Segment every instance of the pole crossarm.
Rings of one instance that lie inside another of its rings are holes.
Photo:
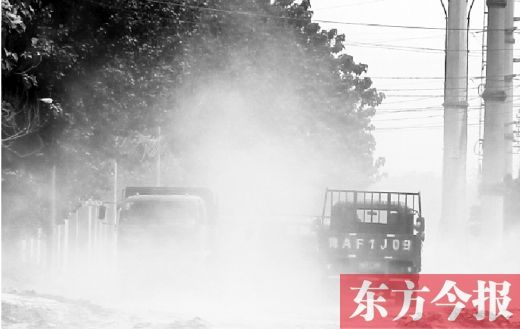
[[[486,101],[505,101],[507,97],[507,96],[504,90],[492,90],[486,89],[482,94],[482,98]]]
[[[492,7],[505,8],[507,4],[507,0],[486,0],[486,4],[488,7]],[[513,1],[515,0],[511,0]]]

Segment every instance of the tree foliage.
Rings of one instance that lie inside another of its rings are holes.
[[[372,155],[375,145],[371,132],[370,118],[383,98],[366,75],[367,65],[358,63],[345,52],[345,36],[333,29],[324,30],[312,20],[310,1],[277,0],[272,4],[259,0],[189,0],[185,1],[117,0],[106,2],[95,0],[2,0],[2,122],[4,194],[33,196],[40,191],[38,198],[44,201],[51,164],[57,165],[61,205],[65,210],[75,201],[91,197],[102,197],[110,188],[113,160],[119,160],[125,181],[150,185],[154,170],[153,161],[159,151],[168,165],[175,163],[185,182],[195,181],[201,170],[210,170],[207,158],[214,155],[216,142],[224,142],[223,153],[230,148],[247,150],[260,145],[275,145],[283,151],[297,150],[299,159],[309,159],[316,169],[331,159],[341,164],[329,166],[340,177],[358,175],[358,181],[366,181],[378,174]],[[163,129],[159,148],[158,126]],[[20,217],[20,213],[12,212],[11,217]],[[14,186],[27,186],[20,190]]]

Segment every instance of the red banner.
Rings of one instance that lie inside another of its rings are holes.
[[[520,328],[520,274],[424,274],[418,275],[364,274],[341,274],[340,287],[340,328],[346,328],[465,328]]]

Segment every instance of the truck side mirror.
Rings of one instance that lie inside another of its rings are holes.
[[[107,210],[106,206],[102,205],[101,204],[98,208],[98,219],[101,220],[105,220],[106,218],[106,214]]]

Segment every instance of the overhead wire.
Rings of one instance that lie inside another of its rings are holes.
[[[466,90],[466,88],[467,87],[458,87],[460,88],[455,87],[445,88],[441,86],[442,87],[434,88],[415,88],[417,87],[411,88],[376,88],[377,90],[382,92],[389,91],[441,91],[441,92],[445,90]],[[473,87],[468,87],[467,89],[470,90],[479,90],[480,88],[479,86],[475,86]],[[515,89],[520,88],[520,84],[509,87],[508,89]]]
[[[370,76],[371,79],[381,79],[404,80],[443,80],[447,78],[448,79],[485,79],[489,77],[485,76],[468,76],[470,77],[464,76],[446,77],[440,76]],[[514,74],[512,78],[517,79],[519,78],[518,74]],[[496,77],[504,79],[503,78],[502,76],[491,76],[491,78],[492,78]],[[502,80],[498,80],[496,81],[500,81]],[[495,81],[494,79],[491,80]]]
[[[297,18],[282,17],[233,10],[226,10],[222,9],[190,5],[185,3],[180,4],[170,1],[146,0],[146,1],[171,5],[187,7],[216,12],[254,16],[268,18],[272,18],[290,20],[301,20]],[[444,27],[409,26],[401,25],[394,25],[371,23],[347,22],[324,20],[319,20],[315,19],[314,22],[325,23],[330,23],[348,25],[376,27],[397,28],[411,29],[440,30],[445,30]],[[369,46],[394,50],[431,51],[440,51],[444,53],[445,51],[440,49],[421,47],[393,46],[395,45],[382,44],[351,43],[350,46]],[[395,127],[387,127],[376,129],[380,131],[411,129],[422,129],[439,128],[444,127],[437,125],[425,125],[421,126]],[[373,79],[446,79],[446,77],[370,77]],[[468,28],[459,30],[467,31],[480,31],[483,32],[492,30],[490,29],[473,29]],[[447,77],[451,79],[457,78],[458,79],[468,79],[468,77]],[[429,95],[428,98],[435,97],[441,97],[444,95]],[[475,124],[468,124],[468,126],[480,126],[480,122]],[[409,97],[419,97],[416,95],[409,95]],[[394,96],[397,97],[405,97],[404,95]],[[476,79],[484,77],[473,77]],[[489,81],[489,77],[485,78]]]
[[[375,132],[380,131],[390,131],[403,130],[416,129],[420,130],[423,129],[442,128],[445,126],[443,125],[420,125],[422,126],[416,125],[418,126],[410,126],[394,127],[390,127],[374,128],[373,132],[374,130]],[[467,127],[472,127],[477,126],[480,124],[478,123],[468,123]]]
[[[350,41],[346,46],[356,47],[360,47],[375,48],[388,50],[403,51],[427,53],[433,53],[445,55],[446,51],[445,49],[437,48],[425,47],[404,45],[400,45],[384,43],[374,43],[354,41]],[[469,56],[476,57],[481,57],[481,50],[453,50],[456,52],[468,52]],[[520,50],[520,49],[515,49],[516,51]]]
[[[379,119],[375,116],[372,120],[373,123],[380,123],[396,121],[409,120],[419,120],[435,118],[439,118],[439,119],[444,117],[443,113],[438,113],[436,114],[432,114],[424,116],[413,117],[409,117],[405,116],[406,117],[393,118],[389,118]],[[479,110],[477,109],[468,109],[468,112],[473,112]]]
[[[436,116],[440,118],[444,117],[444,109],[441,107],[431,109],[427,110],[421,110],[417,111],[407,110],[391,112],[383,113],[377,112],[372,118],[373,121],[380,122],[393,121],[407,119],[421,119]],[[480,107],[476,106],[471,106],[467,108],[467,112],[472,114],[480,110]],[[379,115],[384,115],[389,114],[393,117],[396,113],[399,118],[389,118],[385,115],[382,119]],[[407,116],[407,114],[420,114],[422,113],[429,114],[424,116]],[[519,109],[520,106],[514,106],[515,109]],[[504,112],[507,113],[507,111]]]
[[[445,116],[444,115],[443,113],[433,113],[435,114],[431,114],[422,116],[401,116],[397,118],[389,118],[385,117],[381,119],[377,117],[377,113],[372,119],[372,123],[382,123],[395,121],[410,120],[421,120],[426,119],[437,118],[441,119]],[[477,112],[480,108],[468,108],[467,112],[472,114]]]
[[[416,108],[398,109],[393,109],[385,110],[377,109],[375,115],[385,115],[399,113],[415,113],[420,112],[420,113],[436,111],[442,111],[445,109],[441,106],[433,106],[431,107],[420,107]],[[472,110],[474,109],[476,110],[480,108],[479,106],[470,106],[467,108]]]
[[[291,19],[288,17],[284,17],[260,14],[256,13],[222,9],[218,8],[205,7],[172,1],[158,0],[139,0],[145,2],[157,3],[176,6],[219,12],[231,13],[254,16],[258,16],[270,18]],[[414,28],[422,28],[431,29],[431,27],[419,27],[395,25],[376,24],[368,23],[354,23],[335,21],[326,21],[332,23],[359,24],[365,26],[399,27]],[[415,79],[445,79],[445,77],[397,77],[369,77],[373,79]],[[102,6],[111,6],[94,0],[83,0],[85,1]],[[418,50],[426,50],[445,51],[441,49],[422,47],[417,47]],[[465,79],[468,77],[449,77],[452,79]],[[470,77],[470,79],[482,79],[482,76],[477,76],[475,77]],[[200,23],[202,22],[186,21],[192,23]],[[435,28],[443,31],[446,29],[444,28]],[[319,22],[322,20],[313,20]],[[362,44],[359,41],[358,44]],[[383,43],[381,46],[385,46]]]
[[[179,6],[215,12],[244,15],[287,20],[306,20],[309,18],[293,18],[289,17],[268,15],[234,10],[228,10],[217,8],[206,7],[171,1],[153,0],[142,0],[148,2],[165,4],[168,5]],[[314,19],[313,22],[324,23],[330,23],[346,25],[364,26],[371,27],[398,28],[409,29],[432,30],[440,30],[444,31],[445,27],[414,26],[400,25],[395,25],[372,23],[348,22],[341,21],[321,20]],[[445,51],[441,49],[422,47],[416,47],[396,45],[382,44],[371,44],[358,42],[357,44],[353,42],[350,46],[371,46],[381,48],[400,50],[438,51]],[[372,79],[420,80],[432,80],[445,79],[445,77],[397,77],[369,77]],[[408,101],[417,101],[439,97],[443,97],[443,95],[386,95],[390,97],[413,97],[418,99]],[[492,30],[490,29],[469,29],[467,28],[458,30],[471,31],[478,31],[482,32]],[[399,127],[391,128],[387,127],[383,130],[393,129],[397,129],[420,128],[418,127]],[[467,77],[449,77],[452,79],[468,79]],[[470,77],[469,79],[482,79],[484,77]],[[438,126],[428,126],[429,129]],[[93,3],[97,3],[95,1],[87,0]],[[411,110],[402,110],[406,112]],[[426,98],[420,98],[424,96]]]
[[[402,103],[419,102],[435,99],[436,99],[440,98],[437,96],[441,96],[442,98],[442,95],[437,95],[433,97],[431,96],[427,96],[423,97],[419,96],[417,98],[413,99],[400,100],[398,101],[386,102],[383,104],[398,104]],[[474,100],[480,98],[480,96],[471,96],[473,97],[469,97],[468,101]],[[394,96],[394,98],[399,98],[398,96]]]
[[[175,6],[179,6],[188,8],[214,12],[256,17],[293,21],[306,21],[312,18],[306,18],[302,18],[282,16],[276,16],[267,14],[263,14],[239,10],[234,10],[194,5],[172,1],[160,0],[140,0],[143,1],[157,3]],[[407,29],[428,30],[440,30],[445,31],[446,27],[423,26],[401,25],[384,24],[376,23],[354,22],[327,20],[313,19],[314,22],[332,24],[359,26],[370,27],[393,28]],[[489,31],[505,31],[508,29],[489,29],[467,28],[460,29],[449,29],[452,31],[478,31],[482,32]]]

